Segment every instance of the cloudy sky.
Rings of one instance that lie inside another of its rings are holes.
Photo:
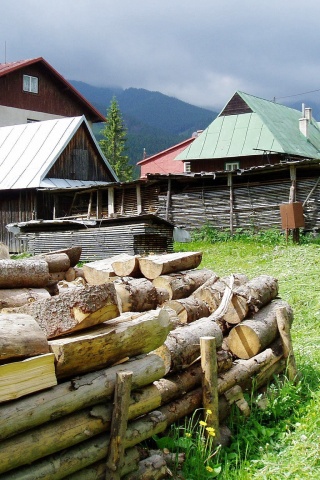
[[[0,63],[42,56],[68,80],[80,80],[96,86],[114,86],[143,88],[164,93],[195,105],[221,109],[235,91],[239,90],[268,99],[276,98],[281,104],[290,101],[305,101],[308,95],[301,96],[297,94],[320,89],[320,0],[197,0],[6,0],[0,0]],[[320,91],[311,95],[320,103]],[[297,95],[289,99],[283,97]]]

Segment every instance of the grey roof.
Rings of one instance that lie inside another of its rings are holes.
[[[0,127],[0,189],[14,189],[48,187],[50,188],[50,180],[46,179],[46,175],[81,125],[85,124],[101,156],[114,180],[118,181],[116,174],[103,154],[84,116],[79,116],[45,121],[5,127]],[[54,179],[54,183],[51,188],[57,188],[57,183],[60,179]],[[100,185],[106,184],[106,182],[95,182]],[[63,183],[67,179],[61,179]]]

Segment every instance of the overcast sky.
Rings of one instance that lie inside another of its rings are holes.
[[[96,86],[114,86],[143,88],[164,93],[192,104],[220,110],[237,89],[267,99],[275,98],[281,103],[289,101],[303,101],[307,96],[299,96],[288,99],[279,98],[320,89],[320,0],[134,0],[0,0],[0,63],[43,56],[67,80],[80,80]],[[320,90],[312,96],[320,101]]]

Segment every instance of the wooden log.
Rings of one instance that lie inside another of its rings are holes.
[[[130,369],[133,373],[132,389],[137,389],[163,377],[165,372],[164,364],[161,358],[153,353],[141,358],[127,363],[84,375],[58,385],[53,389],[30,396],[22,400],[16,400],[0,407],[0,440],[40,425],[53,419],[57,419],[63,416],[106,400],[114,391],[116,373]]]
[[[65,279],[65,273],[67,273],[63,271],[61,272],[50,273],[48,281],[47,286],[48,287],[52,286]]]
[[[202,258],[202,252],[180,252],[178,253],[160,255],[154,255],[139,258],[140,270],[145,277],[152,280],[161,275],[196,268],[200,265]]]
[[[279,332],[283,347],[284,357],[287,361],[288,379],[293,382],[298,380],[298,373],[296,365],[292,342],[290,328],[292,321],[286,307],[279,307],[276,312],[276,316],[277,324]]]
[[[17,466],[32,462],[44,456],[58,451],[58,453],[13,472],[12,480],[27,478],[37,479],[42,478],[63,478],[67,475],[105,458],[110,438],[105,433],[97,435],[101,432],[106,432],[110,427],[112,406],[102,405],[98,396],[94,401],[100,404],[44,425],[35,429],[36,435],[32,435],[32,431],[11,438],[1,443],[2,464],[0,464],[0,472],[4,472]],[[166,429],[168,425],[191,413],[202,405],[202,388],[194,389],[173,402],[171,396],[163,391],[168,390],[170,379],[162,386],[163,396],[162,401],[168,400],[163,407],[158,408],[158,404],[154,402],[156,410],[143,417],[139,413],[149,411],[152,402],[143,407],[139,399],[140,406],[136,406],[136,400],[133,396],[134,403],[129,406],[129,418],[134,418],[138,412],[139,419],[130,423],[124,441],[125,447],[132,446]],[[269,349],[256,356],[254,360],[241,360],[228,372],[223,377],[218,379],[219,405],[219,416],[221,422],[230,410],[223,394],[238,383],[243,388],[247,386],[257,388],[257,384],[252,377],[271,363],[275,364],[282,356],[276,353],[276,348],[279,348],[280,342],[274,345],[275,351]],[[0,476],[0,480],[8,480],[12,477]],[[188,383],[190,387],[189,381],[194,375],[190,372]],[[183,382],[179,388],[180,393],[183,388]],[[38,402],[38,408],[42,407],[42,402]],[[200,364],[197,370],[201,376]],[[89,440],[85,441],[88,436],[94,436]],[[150,384],[145,389],[153,389]],[[58,471],[52,469],[57,467],[62,469]],[[161,379],[158,385],[167,379]],[[24,457],[19,453],[24,450]],[[268,381],[266,375],[263,382]],[[89,382],[88,375],[85,381]],[[107,384],[109,392],[111,387]]]
[[[42,355],[32,357],[22,361],[18,361],[11,363],[0,365],[0,402],[5,402],[9,400],[13,400],[31,393],[51,387],[57,384],[57,380],[55,375],[54,362],[54,355],[49,353]]]
[[[278,299],[271,302],[255,314],[234,327],[231,331],[227,340],[230,351],[239,358],[246,359],[250,358],[256,355],[273,342],[279,334],[277,324],[276,311],[280,306],[285,308],[292,324],[293,316],[292,309],[287,303],[280,299]]]
[[[110,430],[110,438],[107,457],[106,480],[120,480],[120,470],[124,463],[124,447],[122,440],[125,436],[128,420],[128,413],[130,398],[132,379],[132,372],[117,372],[114,400],[114,405]]]
[[[66,272],[70,267],[70,260],[69,256],[65,253],[49,253],[47,254],[43,254],[39,256],[34,257],[34,259],[41,258],[45,259],[48,264],[49,272],[49,273]]]
[[[31,316],[23,314],[0,314],[0,363],[9,359],[15,359],[36,356],[43,354],[49,353],[49,346],[45,335],[35,320]]]
[[[248,277],[242,274],[234,274],[234,275],[220,279],[213,277],[210,278],[192,294],[192,298],[193,297],[206,303],[211,313],[215,312],[219,307],[226,289],[226,288],[231,286],[232,289],[241,285],[248,281]],[[227,322],[232,315],[231,312],[228,315],[228,309],[225,309],[223,318],[226,318]],[[247,313],[248,309],[245,302],[245,313]],[[233,308],[228,307],[230,311]]]
[[[68,290],[65,294],[52,297],[50,299],[42,300],[9,310],[14,313],[25,313],[34,317],[48,338],[57,337],[61,335],[86,328],[116,317],[119,315],[118,300],[115,289],[113,284],[106,284],[98,286],[86,286],[85,288]]]
[[[184,299],[165,301],[162,308],[169,308],[174,310],[179,318],[179,322],[183,324],[190,323],[204,317],[208,317],[210,314],[210,310],[205,302],[191,296]]]
[[[168,470],[166,462],[162,455],[155,454],[140,461],[138,467],[136,471],[129,474],[124,477],[123,476],[124,480],[158,480],[168,478]]]
[[[215,337],[201,337],[200,340],[201,364],[202,376],[202,390],[203,406],[206,412],[205,416],[208,428],[213,428],[215,434],[213,442],[216,446],[220,441],[219,426],[219,411],[218,388],[218,370],[216,350],[216,341]]]
[[[120,299],[122,312],[135,311],[139,311],[141,312],[154,309],[163,304],[167,300],[168,296],[167,292],[163,290],[157,289],[153,286],[152,282],[145,278],[137,278],[123,277],[114,281],[114,285],[119,299]]]
[[[9,250],[9,249],[4,243],[0,242],[0,258],[1,260],[6,259],[10,259]]]
[[[66,272],[64,277],[67,282],[71,282],[75,280],[76,276],[75,270],[74,267],[70,267]]]
[[[0,260],[0,288],[43,288],[48,284],[49,276],[48,263],[44,260],[35,260],[27,259],[25,260]]]
[[[44,253],[38,256],[39,257],[44,257],[48,256],[61,254],[65,254],[68,256],[70,263],[69,267],[75,267],[79,261],[81,256],[82,251],[82,247],[80,246],[73,246],[65,249],[61,249]]]
[[[42,288],[13,288],[11,289],[0,289],[0,310],[3,308],[8,308],[21,306],[41,299],[50,298],[50,294],[46,289]]]
[[[82,268],[83,270],[85,280],[90,284],[97,285],[101,285],[101,284],[109,282],[113,280],[117,277],[113,269],[112,264],[114,262],[119,258],[119,255],[118,255],[104,259],[84,264]]]
[[[149,352],[162,345],[172,327],[168,312],[159,309],[150,311],[133,319],[124,316],[92,328],[90,330],[62,338],[49,341],[49,345],[56,358],[56,374],[59,379],[100,369],[114,364],[125,357],[131,357]]]
[[[194,362],[200,355],[200,337],[205,336],[215,336],[217,348],[221,347],[222,341],[222,334],[220,328],[216,323],[211,321],[206,318],[202,318],[192,323],[187,326],[179,327],[169,333],[167,338],[163,345],[154,351],[154,353],[160,356],[163,360],[166,367],[166,374],[170,371],[178,371]]]
[[[140,255],[129,255],[124,253],[112,262],[112,267],[116,275],[122,277],[137,277],[141,276],[140,268],[139,265],[139,261]]]
[[[210,278],[214,277],[218,279],[217,275],[212,271],[208,269],[203,269],[199,270],[196,269],[192,270],[183,271],[178,273],[172,273],[168,275],[162,275],[158,277],[153,280],[153,284],[156,288],[160,288],[168,291],[169,296],[169,300],[175,300],[188,297],[197,289]]]
[[[234,289],[232,302],[235,310],[240,312],[245,311],[247,305],[248,311],[255,312],[257,311],[272,300],[275,299],[278,294],[278,281],[274,277],[267,275],[261,275],[254,278],[248,282]],[[239,314],[239,320],[237,314],[233,321],[227,320],[231,323],[239,323],[245,316]]]

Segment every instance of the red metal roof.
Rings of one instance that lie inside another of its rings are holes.
[[[89,101],[84,98],[66,79],[45,60],[41,57],[38,58],[23,60],[1,64],[0,62],[0,76],[3,76],[27,66],[32,65],[38,63],[42,64],[57,80],[64,84],[66,88],[68,88],[73,95],[92,112],[92,116],[95,117],[97,122],[105,122],[105,118],[96,108],[91,105]]]

